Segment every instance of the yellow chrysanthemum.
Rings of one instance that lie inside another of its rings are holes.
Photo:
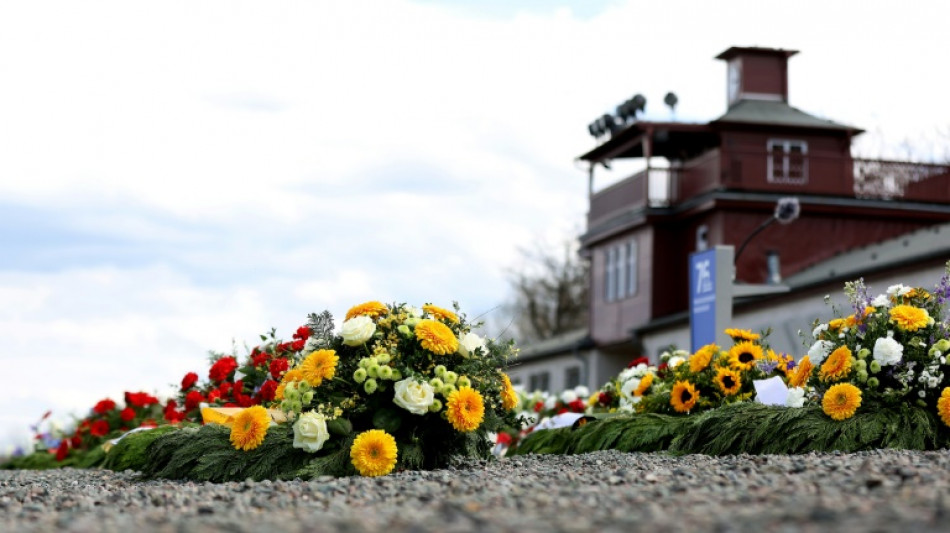
[[[423,348],[439,355],[443,355],[455,353],[458,349],[458,340],[455,335],[448,326],[436,320],[422,320],[416,324],[415,333]]]
[[[709,344],[702,347],[694,354],[689,359],[689,366],[691,374],[700,372],[708,367],[714,354],[720,349],[716,344]]]
[[[741,370],[748,370],[752,368],[756,365],[757,361],[763,358],[763,351],[761,346],[749,341],[742,341],[733,346],[729,352],[730,363],[735,368]]]
[[[350,455],[352,463],[360,475],[371,477],[386,475],[392,471],[397,462],[398,450],[395,438],[379,428],[363,432],[358,435],[351,446]]]
[[[654,373],[649,373],[642,377],[633,394],[635,398],[643,395],[646,391],[652,384],[654,377]]]
[[[478,428],[482,422],[484,417],[484,404],[481,394],[477,391],[469,387],[460,387],[449,395],[447,402],[446,415],[449,422],[458,432],[467,432],[472,431]]]
[[[459,317],[453,312],[437,306],[429,304],[425,304],[423,307],[423,311],[433,316],[437,319],[443,320],[447,320],[453,323],[459,323]]]
[[[247,451],[257,448],[264,440],[267,430],[270,425],[271,419],[267,411],[264,407],[258,405],[244,409],[234,416],[231,427],[230,440],[235,449]]]
[[[852,353],[847,346],[841,346],[833,351],[827,358],[820,368],[819,375],[819,379],[823,381],[833,381],[841,379],[847,376],[851,369],[852,365]]]
[[[950,386],[943,389],[940,397],[937,402],[937,411],[941,419],[945,425],[950,426]]]
[[[284,399],[284,393],[287,385],[292,382],[299,381],[303,381],[303,374],[300,368],[295,368],[285,372],[275,392],[275,399],[279,401]]]
[[[388,314],[389,310],[388,306],[377,301],[370,301],[355,306],[347,311],[344,321],[349,320],[357,316],[365,315],[374,318]]]
[[[761,335],[748,330],[732,328],[728,328],[724,330],[725,334],[730,337],[734,340],[741,340],[752,341],[759,340]]]
[[[318,387],[324,379],[328,380],[334,378],[338,359],[339,359],[334,350],[318,350],[311,353],[298,367],[304,380],[313,387]]]
[[[838,331],[840,328],[845,325],[845,319],[839,318],[828,321],[828,326],[830,330]],[[854,315],[852,315],[847,319],[854,320]]]
[[[889,309],[889,314],[891,321],[897,324],[902,330],[909,331],[915,331],[928,325],[930,320],[929,313],[924,309],[908,305],[899,305]]]
[[[512,410],[520,403],[518,395],[513,387],[508,375],[504,373],[501,373],[503,384],[503,389],[501,392],[502,405],[505,410]]]
[[[861,391],[855,386],[849,383],[840,383],[830,387],[823,397],[822,404],[824,413],[833,419],[840,421],[852,417],[861,404]]]
[[[718,369],[715,379],[715,382],[720,391],[727,396],[732,396],[738,393],[741,389],[742,384],[740,373],[729,368],[724,367]]]
[[[694,386],[689,381],[678,381],[673,386],[671,394],[670,402],[675,411],[682,413],[687,413],[694,407],[698,400],[699,395]]]
[[[809,377],[813,368],[813,364],[810,362],[810,358],[807,354],[801,360],[788,378],[788,386],[791,388],[795,388],[804,387],[807,383]]]

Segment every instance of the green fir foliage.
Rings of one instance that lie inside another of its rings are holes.
[[[575,430],[568,428],[538,431],[525,438],[516,450],[515,454],[573,454],[612,449],[630,452],[649,452],[666,451],[673,454],[729,455],[734,454],[795,454],[838,451],[847,452],[886,448],[925,450],[945,448],[950,444],[950,433],[928,409],[903,405],[858,414],[841,422],[829,418],[818,407],[794,408],[770,406],[754,403],[737,403],[691,416],[679,417],[655,414],[615,416],[592,422]]]

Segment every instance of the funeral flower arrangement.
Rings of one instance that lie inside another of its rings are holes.
[[[891,286],[883,293],[870,297],[863,280],[847,283],[845,289],[851,307],[847,316],[835,309],[835,318],[825,322],[816,322],[812,333],[813,341],[800,366],[809,370],[800,383],[808,387],[808,401],[820,404],[826,414],[836,420],[847,420],[864,408],[877,409],[881,406],[916,405],[936,412],[944,423],[950,425],[950,383],[947,358],[950,347],[950,324],[944,313],[944,306],[950,296],[950,272],[947,272],[932,292],[920,287],[911,287],[900,284]]]

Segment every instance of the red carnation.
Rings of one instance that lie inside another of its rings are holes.
[[[284,352],[290,351],[292,347],[292,343],[290,342],[284,342],[286,343],[281,343],[277,345],[276,344],[275,351],[276,354],[280,354]]]
[[[90,434],[95,437],[102,437],[109,433],[110,429],[109,423],[105,420],[96,420],[91,424],[90,429]]]
[[[228,397],[233,386],[233,384],[225,381],[221,383],[217,390],[222,398],[226,398]]]
[[[108,398],[102,400],[97,403],[93,409],[94,412],[98,414],[104,414],[114,409],[116,406],[115,402]]]
[[[304,340],[310,337],[312,333],[309,327],[305,326],[300,326],[297,330],[293,335],[293,339]]]
[[[273,401],[275,397],[276,390],[278,386],[277,382],[273,380],[266,380],[262,385],[258,392],[258,395],[262,401]]]
[[[272,361],[269,369],[272,377],[276,380],[281,379],[282,375],[288,370],[289,364],[287,358],[280,357]]]
[[[649,361],[647,357],[645,357],[641,356],[632,360],[628,365],[628,368],[632,368],[637,366],[640,364],[649,364]]]
[[[55,459],[56,457],[56,461],[63,461],[67,457],[69,449],[69,444],[67,440],[63,439],[60,443],[57,449]]]
[[[580,413],[584,412],[586,407],[584,401],[578,399],[571,402],[569,402],[568,406],[572,411],[576,413]]]
[[[164,413],[164,418],[168,423],[173,424],[180,422],[185,419],[185,413],[178,411],[174,409],[166,410]]]
[[[194,386],[198,379],[198,375],[193,372],[189,372],[183,377],[181,384],[181,390],[185,390],[189,389]]]
[[[503,432],[499,432],[496,437],[496,443],[504,445],[509,446],[513,440],[510,434]]]
[[[234,357],[227,356],[219,359],[213,364],[209,372],[209,378],[215,382],[225,381],[238,366],[238,365]]]
[[[139,427],[146,428],[156,428],[157,424],[155,420],[153,419],[147,419],[143,421],[142,422]]]
[[[126,403],[139,408],[145,407],[152,404],[158,403],[158,399],[144,392],[132,393],[126,391],[125,396]]]
[[[255,402],[252,396],[242,395],[236,397],[239,406],[245,408],[255,405]]]
[[[605,406],[612,404],[612,398],[609,392],[601,392],[598,397],[598,404]]]
[[[72,448],[77,448],[81,447],[82,443],[82,439],[81,435],[77,434],[70,439],[70,444]]]
[[[305,338],[300,340],[292,341],[291,346],[294,351],[301,351],[304,347],[306,342]]]
[[[129,407],[125,407],[120,413],[120,417],[123,421],[128,422],[134,419],[136,415],[135,410]]]
[[[533,408],[534,412],[538,412],[539,413],[543,410],[544,406],[544,402],[539,401],[535,404]]]
[[[217,389],[213,389],[208,393],[207,398],[207,402],[209,403],[213,403],[217,401],[217,400],[221,398],[221,392]]]
[[[266,352],[261,352],[257,347],[252,351],[251,356],[252,366],[257,367],[264,366],[266,365],[270,355]]]
[[[201,392],[196,390],[191,390],[193,391],[188,392],[185,398],[185,412],[189,411],[198,407],[200,403],[204,401],[205,399]]]

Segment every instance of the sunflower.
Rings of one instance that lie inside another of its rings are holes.
[[[891,321],[895,323],[903,330],[912,332],[929,325],[930,319],[928,312],[924,309],[908,305],[898,305],[889,310]]]
[[[303,371],[299,368],[295,368],[285,372],[275,392],[275,400],[280,401],[284,399],[284,394],[286,387],[289,383],[303,380]]]
[[[415,330],[416,337],[420,340],[422,347],[438,355],[443,355],[455,353],[458,349],[458,340],[453,332],[445,325],[435,320],[422,320],[417,323]]]
[[[823,397],[822,404],[824,413],[833,419],[839,421],[847,419],[853,416],[858,408],[861,404],[861,391],[855,386],[849,383],[840,383],[830,387]]]
[[[350,457],[353,465],[362,476],[374,477],[389,474],[397,463],[398,449],[394,437],[381,429],[372,429],[359,434],[354,441],[350,450]]]
[[[723,332],[734,340],[756,341],[760,339],[760,335],[749,330],[738,329],[734,328],[728,328]]]
[[[804,387],[807,383],[810,374],[813,368],[813,366],[808,355],[805,355],[792,372],[792,373],[788,378],[788,387],[795,388]]]
[[[271,419],[267,411],[264,407],[258,405],[244,409],[235,416],[231,425],[230,440],[235,449],[247,451],[257,448],[263,441],[271,421]]]
[[[369,301],[350,308],[346,314],[344,321],[349,320],[354,317],[364,315],[375,318],[389,313],[389,308],[380,302],[376,301]]]
[[[742,386],[740,373],[727,367],[718,368],[715,380],[715,382],[718,388],[727,396],[732,396],[738,393]]]
[[[339,359],[334,350],[318,350],[311,353],[301,364],[299,368],[303,379],[313,387],[318,387],[324,379],[328,380],[334,378],[337,363]]]
[[[739,370],[748,370],[753,368],[758,360],[763,358],[763,351],[760,346],[750,341],[742,341],[733,346],[729,352],[730,361],[732,366]]]
[[[482,422],[484,417],[484,404],[481,394],[477,391],[469,387],[460,387],[449,395],[447,402],[446,416],[451,425],[459,432],[468,432],[477,429]]]
[[[719,350],[718,346],[714,344],[709,344],[702,347],[694,354],[689,359],[689,366],[691,374],[700,372],[708,367],[713,355]]]
[[[673,386],[671,394],[670,402],[675,411],[682,413],[688,413],[694,407],[697,402],[699,395],[694,386],[689,381],[678,381]]]
[[[776,369],[780,370],[784,374],[788,375],[788,363],[795,361],[791,356],[783,353],[777,353],[770,349],[766,352],[766,358],[767,360],[776,364]]]
[[[847,346],[841,346],[832,352],[821,366],[819,373],[819,378],[823,381],[832,381],[841,379],[847,376],[851,369],[852,365],[852,353]]]
[[[457,324],[459,320],[458,316],[453,312],[431,304],[425,304],[423,307],[423,311],[432,315],[437,319],[444,320]]]
[[[633,394],[635,398],[643,395],[646,391],[652,384],[654,377],[654,373],[649,373],[642,377]]]
[[[940,397],[937,402],[937,410],[940,417],[946,426],[950,426],[950,387],[944,388]]]
[[[503,384],[503,389],[501,393],[502,405],[505,410],[512,410],[520,403],[518,395],[513,387],[508,375],[504,373],[501,373]]]

